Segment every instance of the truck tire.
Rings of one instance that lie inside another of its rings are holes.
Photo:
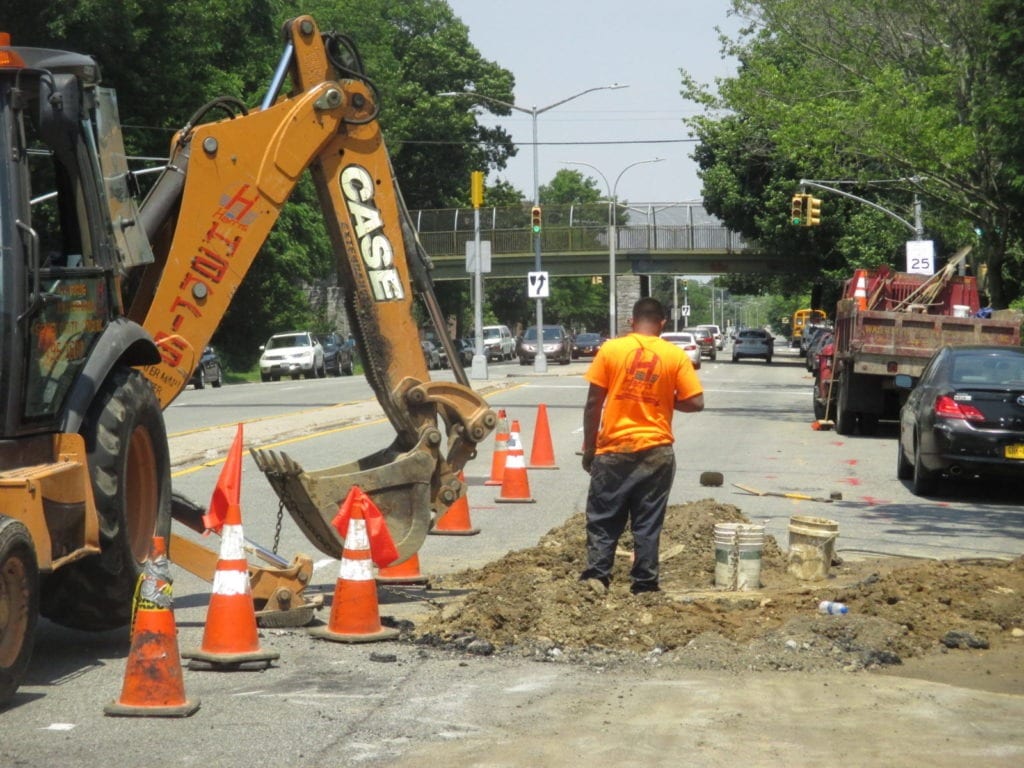
[[[99,519],[101,554],[84,558],[57,570],[44,581],[41,593],[41,614],[60,624],[77,629],[104,630],[126,625],[130,621],[133,592],[155,536],[169,537],[171,498],[169,447],[161,409],[152,388],[142,374],[130,368],[115,369],[99,391],[82,425]]]
[[[25,524],[5,516],[0,516],[0,710],[4,707],[14,695],[28,667],[33,648],[33,638],[38,616],[39,600],[39,587],[37,561],[31,536]]]
[[[840,375],[837,381],[838,385],[835,401],[836,413],[835,426],[837,434],[848,436],[854,434],[856,427],[856,413],[849,409],[849,394],[848,390],[849,384],[847,375]]]

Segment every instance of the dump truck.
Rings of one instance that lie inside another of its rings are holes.
[[[313,18],[304,15],[285,24],[282,55],[261,104],[252,107],[227,97],[202,106],[173,138],[165,167],[142,198],[124,150],[115,91],[101,85],[100,66],[86,54],[19,46],[0,33],[0,341],[3,420],[0,430],[0,706],[13,695],[28,665],[37,615],[78,629],[105,630],[129,623],[133,590],[155,535],[169,538],[171,560],[201,575],[212,572],[217,555],[170,533],[172,519],[200,531],[203,507],[172,492],[164,410],[184,388],[299,179],[308,169],[313,178],[336,257],[339,286],[365,374],[396,432],[392,443],[358,461],[308,472],[284,453],[253,450],[254,458],[288,511],[317,549],[340,558],[344,543],[330,522],[351,486],[358,485],[382,511],[402,561],[417,552],[433,522],[465,492],[458,475],[496,423],[496,416],[470,386],[454,349],[447,349],[456,381],[431,381],[419,346],[413,303],[419,301],[437,329],[445,326],[430,280],[430,262],[409,222],[378,121],[379,99],[352,41],[343,34],[322,33]],[[300,607],[310,568],[260,550],[267,563],[250,565],[255,597],[285,612]]]
[[[955,274],[955,266],[967,252],[963,252],[945,268],[932,275],[897,272],[884,267],[876,270],[858,270],[845,284],[835,311],[833,343],[822,350],[815,375],[813,398],[815,420],[834,425],[838,434],[874,434],[880,419],[897,419],[904,393],[894,387],[894,377],[899,373],[918,378],[935,351],[945,345],[979,344],[1020,345],[1020,313],[1008,311],[980,313],[980,300],[976,277]]]

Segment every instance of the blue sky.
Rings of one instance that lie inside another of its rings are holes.
[[[735,72],[735,63],[722,60],[716,25],[731,34],[740,26],[737,18],[727,16],[730,0],[518,0],[512,3],[496,3],[485,0],[447,0],[454,12],[469,28],[470,39],[483,56],[514,72],[516,105],[527,108],[543,108],[586,89],[616,83],[630,85],[626,89],[594,91],[537,116],[540,185],[547,183],[560,168],[569,167],[595,179],[604,195],[616,183],[616,197],[633,202],[673,202],[700,198],[700,183],[690,156],[693,146],[680,119],[696,110],[679,95],[681,67],[704,83]],[[533,188],[532,116],[515,111],[510,116],[496,118],[485,113],[484,122],[501,124],[521,147],[504,172],[489,174],[488,181],[503,178],[530,196]],[[566,165],[565,160],[586,163],[597,168],[605,179],[590,167]],[[662,157],[659,163],[640,162]]]

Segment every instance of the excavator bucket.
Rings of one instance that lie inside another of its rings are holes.
[[[388,449],[351,463],[316,471],[305,471],[284,452],[254,449],[250,452],[258,466],[264,473],[295,522],[311,543],[328,556],[341,558],[344,542],[331,523],[351,488],[357,486],[366,493],[381,511],[399,553],[399,563],[418,552],[433,522],[431,482],[436,468],[436,459],[427,451],[417,449],[398,455]]]

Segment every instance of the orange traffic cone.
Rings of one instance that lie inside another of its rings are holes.
[[[149,716],[184,717],[192,714],[201,706],[198,699],[188,700],[185,695],[182,672],[177,644],[177,632],[172,607],[173,602],[169,564],[166,554],[166,540],[162,537],[154,537],[149,559],[145,565],[133,607],[132,640],[127,662],[121,695],[118,699],[104,707],[105,714],[115,716]]]
[[[514,419],[510,430],[508,444],[508,452],[500,495],[496,498],[496,502],[511,502],[534,503],[535,499],[531,498],[522,444],[519,435],[519,422]]]
[[[501,409],[498,414],[498,422],[495,433],[495,443],[492,461],[490,478],[483,484],[487,486],[502,486],[503,478],[508,451],[509,429],[508,421],[505,410]]]
[[[472,526],[469,513],[468,494],[463,493],[438,520],[429,533],[436,535],[474,535],[480,533],[480,529]],[[461,471],[458,478],[462,483],[466,483],[464,475]]]
[[[279,652],[261,649],[258,634],[253,600],[244,550],[244,539],[239,507],[233,503],[228,509],[221,533],[221,550],[215,573],[201,648],[186,651],[182,656],[190,660],[189,669],[265,669],[279,656]]]
[[[538,405],[538,409],[529,465],[529,469],[558,469],[554,456],[553,448],[548,419],[546,405],[542,403]]]
[[[428,583],[429,579],[420,572],[420,566],[418,554],[414,553],[411,557],[399,564],[378,569],[376,582],[382,584],[406,584],[411,585]]]
[[[204,516],[204,523],[218,527],[221,537],[221,547],[215,573],[202,644],[200,648],[181,654],[191,660],[190,669],[264,669],[280,655],[275,651],[267,651],[260,648],[253,600],[244,548],[244,538],[240,508],[240,494],[243,441],[240,423],[233,444],[211,501],[211,515],[217,507],[218,500],[227,505],[222,514]]]
[[[859,269],[855,271],[855,285],[854,296],[858,309],[862,311],[867,310],[867,287],[866,278],[867,274],[865,270]]]
[[[345,542],[328,625],[309,630],[314,637],[340,642],[353,643],[392,639],[398,636],[398,630],[383,627],[380,621],[377,588],[372,572],[373,559],[380,559],[387,564],[398,558],[379,510],[358,486],[353,486],[333,522]],[[375,540],[380,541],[382,550],[390,548],[386,554],[374,554],[371,543]],[[368,521],[375,527],[373,535],[368,529]]]

